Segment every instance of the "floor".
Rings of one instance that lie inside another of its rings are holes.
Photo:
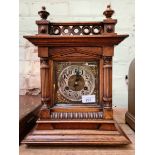
[[[115,120],[119,123],[121,127],[130,139],[132,142],[133,143],[126,146],[99,146],[90,147],[82,146],[50,146],[34,147],[28,147],[25,145],[24,144],[20,145],[19,150],[20,155],[134,155],[135,153],[135,136],[134,132],[129,126],[125,124],[125,119],[124,121],[126,109],[118,108],[114,108],[114,116]]]

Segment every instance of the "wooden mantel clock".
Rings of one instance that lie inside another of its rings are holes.
[[[110,18],[114,12],[109,4],[103,14],[107,18],[100,22],[84,22],[56,23],[48,21],[47,18],[49,14],[44,7],[37,13],[41,16],[41,20],[36,21],[38,28],[38,34],[33,36],[23,36],[37,47],[38,47],[38,56],[40,57],[41,95],[42,108],[40,109],[39,118],[34,129],[26,136],[23,142],[29,145],[40,144],[55,145],[53,144],[80,145],[105,145],[128,144],[131,142],[118,125],[113,119],[112,98],[112,58],[114,54],[114,46],[118,44],[125,39],[129,35],[118,35],[115,31],[115,25],[118,20]]]

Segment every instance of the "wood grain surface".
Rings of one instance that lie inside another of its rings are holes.
[[[135,134],[133,130],[126,124],[125,123],[125,113],[127,110],[128,109],[114,108],[114,117],[124,131],[130,139],[132,142],[133,143],[125,146],[38,146],[28,147],[24,144],[20,145],[19,150],[20,155],[44,155],[42,154],[47,155],[134,155],[135,153]],[[100,132],[99,130],[98,132]]]

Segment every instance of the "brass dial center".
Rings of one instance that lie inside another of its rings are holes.
[[[79,91],[83,89],[85,84],[85,82],[82,76],[80,75],[73,75],[69,78],[68,83],[68,85],[71,90],[75,91]]]

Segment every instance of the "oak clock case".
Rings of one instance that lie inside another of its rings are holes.
[[[96,104],[98,101],[98,80],[99,82],[98,75],[98,62],[87,62],[84,61],[80,62],[55,62],[55,82],[54,86],[56,86],[56,92],[55,103],[58,104],[87,104]],[[94,95],[95,101],[96,102],[92,102],[91,100],[85,103],[86,102],[82,102],[82,96],[86,96],[87,98],[87,95]]]
[[[42,106],[39,113],[39,117],[34,128],[25,138],[22,143],[29,145],[123,145],[132,143],[113,118],[112,99],[112,64],[114,53],[114,47],[123,41],[123,40],[129,36],[125,34],[117,34],[115,31],[115,26],[118,20],[111,18],[115,11],[112,10],[109,4],[103,13],[105,20],[98,22],[51,22],[47,20],[49,14],[44,6],[38,13],[42,19],[36,21],[38,28],[38,34],[30,36],[23,36],[33,44],[38,47],[38,56],[40,60],[41,96]]]

